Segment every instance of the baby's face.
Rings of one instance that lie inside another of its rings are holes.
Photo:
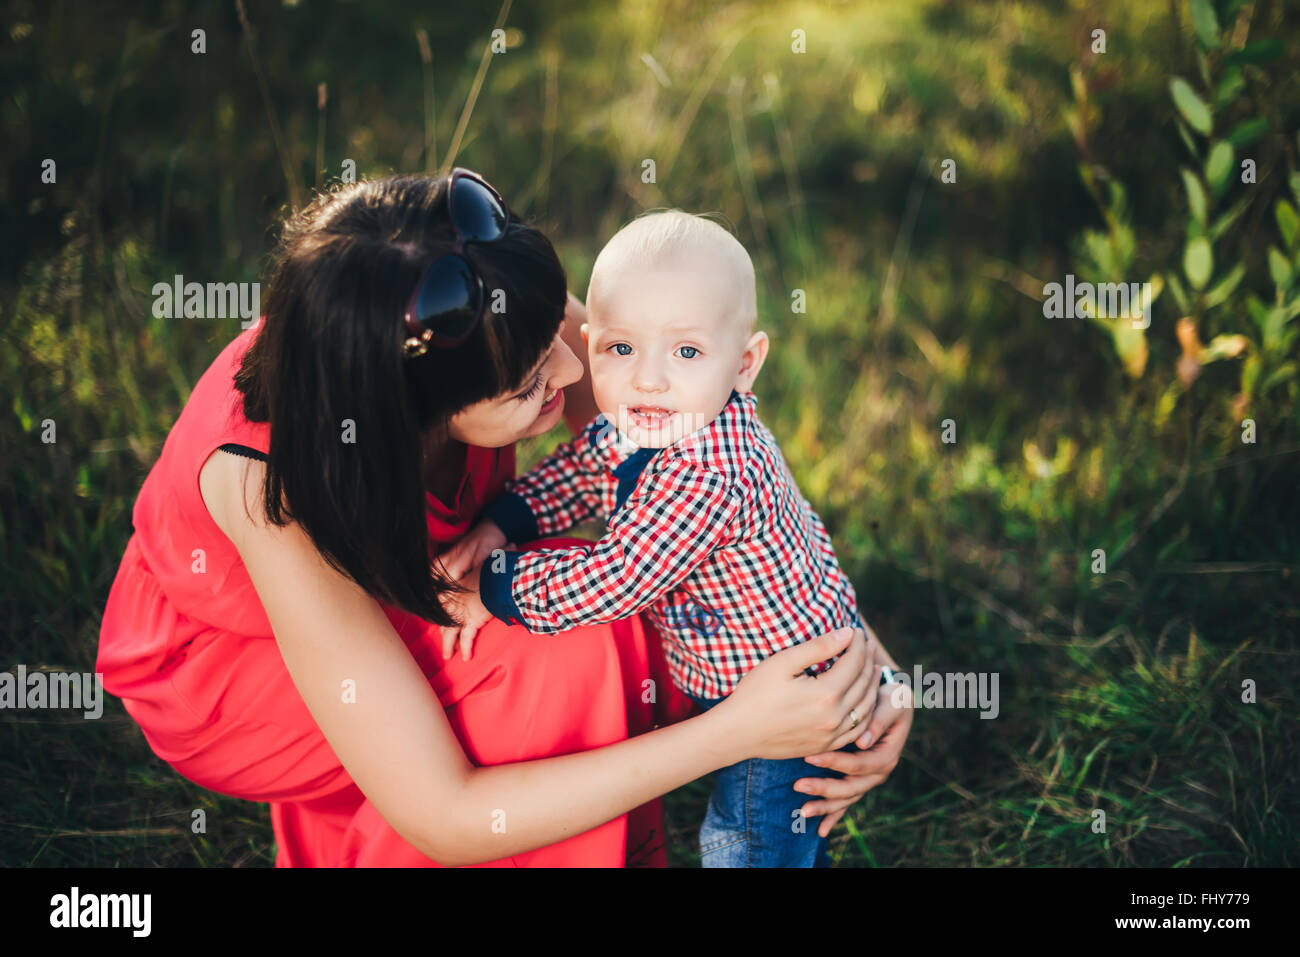
[[[707,256],[680,257],[648,268],[625,267],[602,276],[589,290],[588,321],[582,328],[588,347],[595,397],[601,412],[640,447],[662,448],[709,424],[726,404],[733,389],[748,391],[766,353],[766,335],[760,331],[751,336],[736,307],[739,298],[732,284]]]

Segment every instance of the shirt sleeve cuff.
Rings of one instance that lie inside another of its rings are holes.
[[[511,624],[524,625],[523,616],[511,594],[515,566],[521,553],[516,551],[504,551],[504,568],[498,571],[492,568],[498,562],[491,558],[484,562],[480,568],[479,582],[480,586],[480,598],[485,608],[495,617]]]
[[[482,509],[481,517],[490,519],[504,532],[507,542],[521,544],[535,540],[540,536],[535,516],[523,497],[513,492],[504,492]]]

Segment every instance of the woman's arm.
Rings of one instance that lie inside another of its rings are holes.
[[[561,338],[580,360],[584,370],[582,378],[565,388],[565,409],[563,417],[572,435],[576,437],[587,423],[594,419],[599,411],[595,400],[589,364],[588,349],[579,329],[586,320],[586,311],[583,303],[569,292]]]
[[[262,516],[260,494],[265,465],[239,462],[246,469],[245,500],[214,509],[214,517],[238,549],[266,611],[293,683],[345,769],[392,827],[421,852],[443,864],[459,865],[492,860],[554,843],[597,826],[706,773],[748,757],[791,757],[840,747],[857,737],[848,712],[871,713],[877,689],[868,682],[875,652],[860,633],[836,632],[772,656],[746,676],[728,701],[698,717],[629,740],[587,752],[481,769],[470,764],[426,679],[375,600],[325,563],[300,526],[270,527]],[[845,656],[816,680],[801,674],[803,668],[832,656],[847,645]],[[505,812],[505,832],[492,826]],[[257,521],[244,518],[244,505]]]

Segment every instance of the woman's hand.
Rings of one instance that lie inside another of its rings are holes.
[[[797,791],[818,795],[823,799],[806,802],[801,809],[805,818],[822,815],[817,832],[823,837],[827,836],[849,807],[869,791],[885,781],[897,764],[911,727],[914,715],[912,690],[905,683],[882,686],[866,732],[856,743],[866,749],[858,752],[831,750],[804,758],[811,764],[843,772],[844,778],[817,777],[801,779],[794,784]],[[879,681],[879,665],[872,669],[875,682]]]
[[[876,702],[878,674],[874,666],[877,642],[868,643],[862,629],[843,628],[771,655],[746,674],[729,697],[712,710],[726,713],[734,725],[738,740],[748,744],[742,749],[745,757],[785,759],[840,749],[863,734],[860,721],[871,714]],[[803,673],[806,668],[831,658],[844,650],[843,656],[817,678]]]

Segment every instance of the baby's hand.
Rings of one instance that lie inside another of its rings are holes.
[[[472,570],[480,567],[493,551],[507,545],[504,534],[496,523],[485,518],[438,558],[449,578],[459,580]]]
[[[470,592],[462,594],[449,594],[444,600],[444,607],[456,619],[462,623],[458,626],[441,626],[444,662],[452,656],[459,644],[463,660],[468,661],[471,657],[474,640],[481,627],[494,618],[483,605],[479,596],[479,569],[474,567],[460,582]]]

